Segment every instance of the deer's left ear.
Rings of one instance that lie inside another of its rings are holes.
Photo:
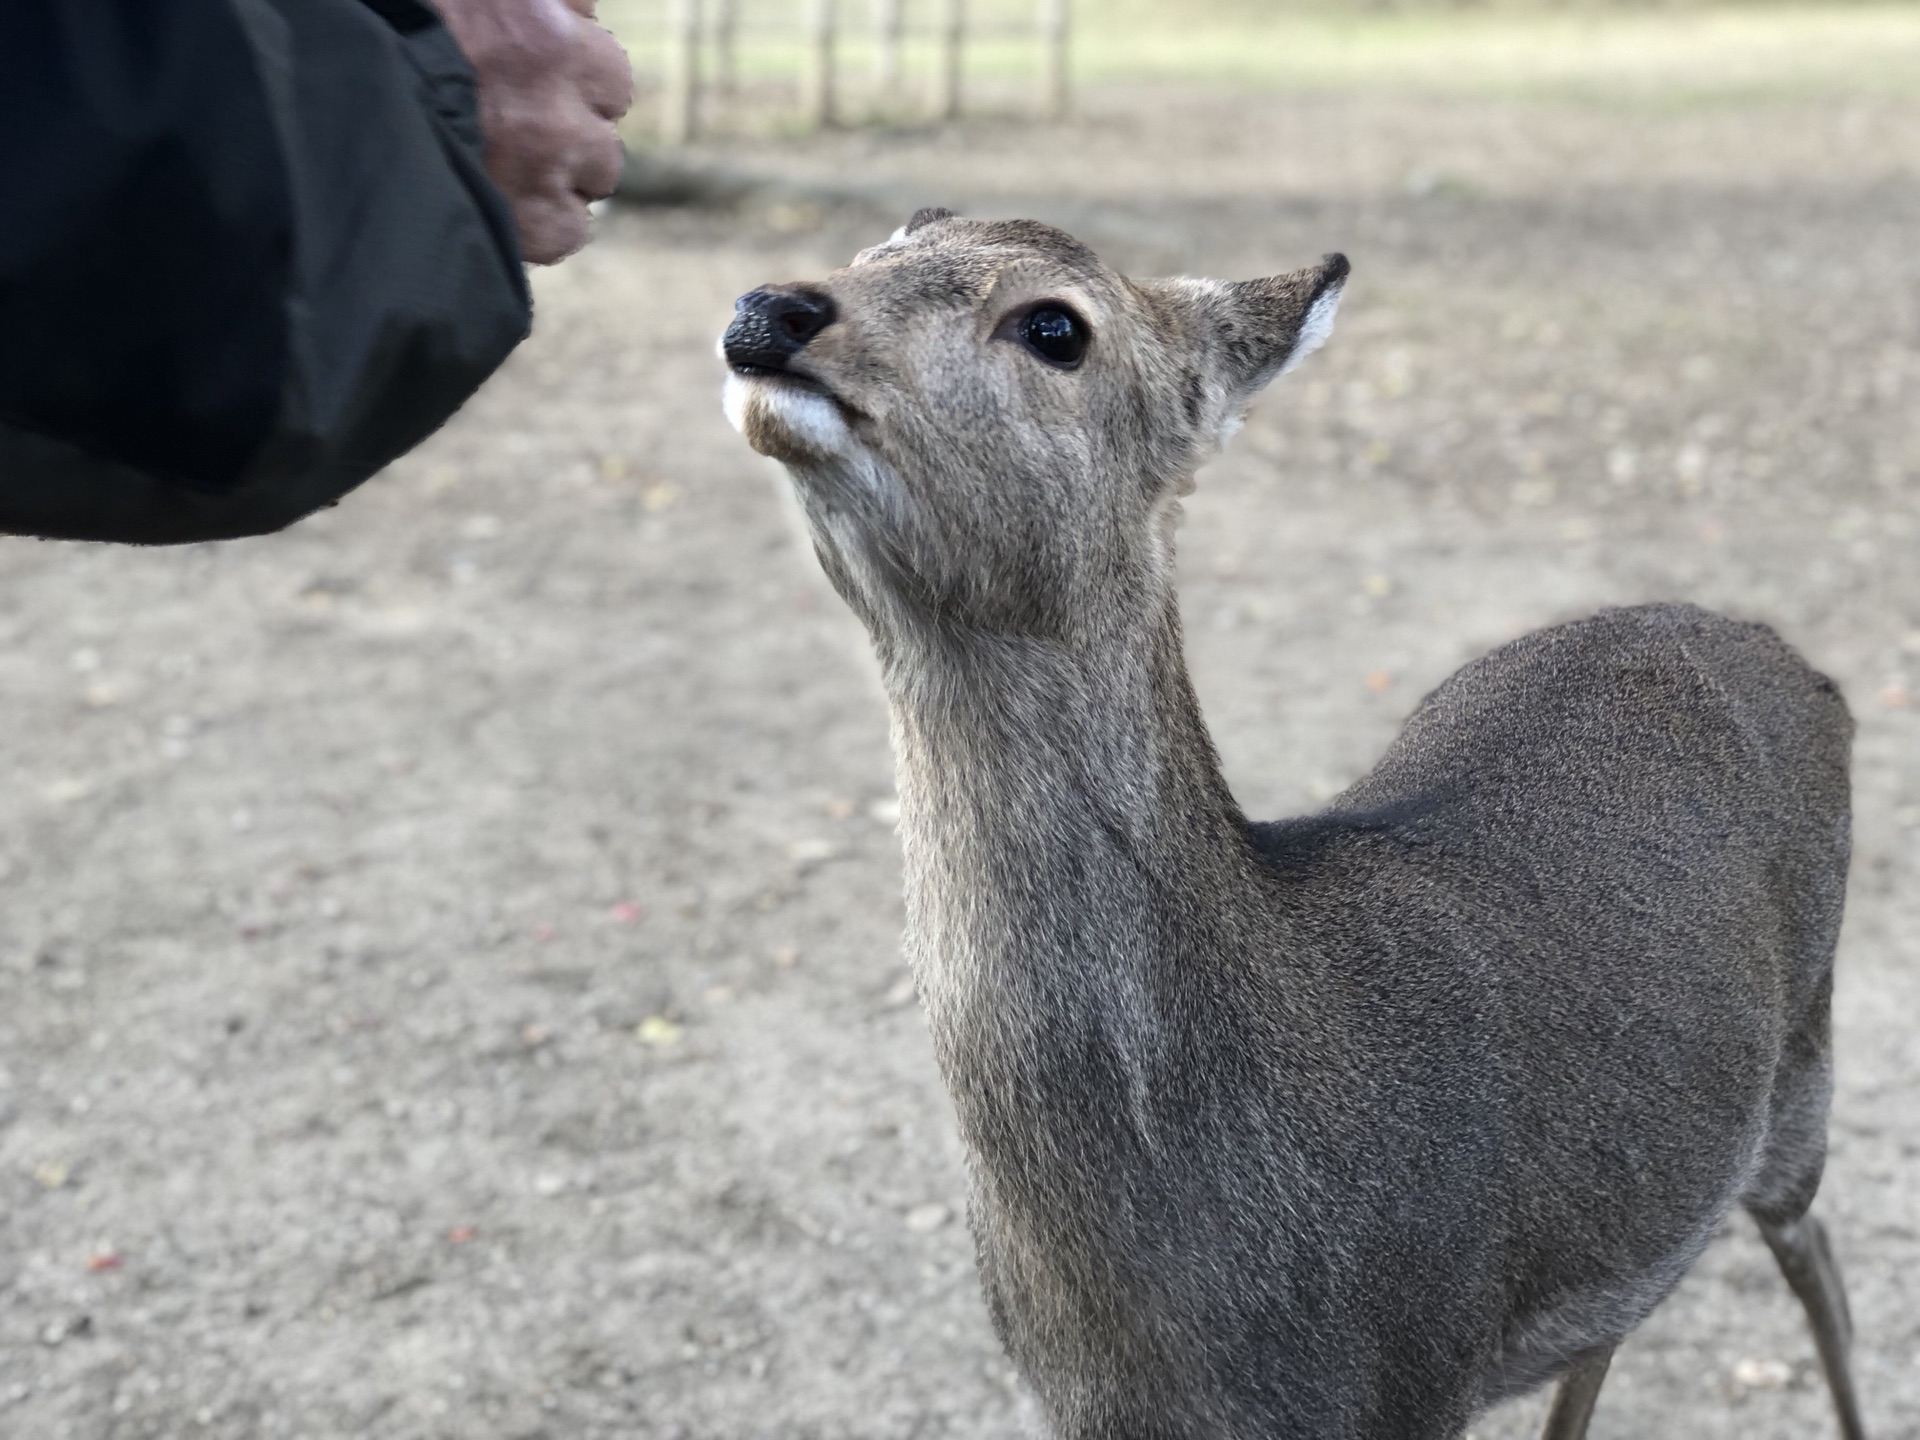
[[[1139,288],[1159,312],[1183,376],[1187,417],[1194,427],[1192,438],[1204,448],[1225,443],[1237,429],[1250,401],[1266,385],[1306,357],[1328,338],[1350,266],[1342,254],[1330,254],[1318,265],[1273,277],[1241,282],[1183,279],[1150,282]]]
[[[1345,255],[1331,253],[1320,264],[1275,277],[1224,284],[1214,291],[1212,307],[1219,347],[1216,353],[1217,375],[1237,412],[1271,381],[1295,366],[1327,340],[1350,267]]]

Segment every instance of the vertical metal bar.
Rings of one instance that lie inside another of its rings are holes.
[[[1070,0],[1040,0],[1040,25],[1042,48],[1042,66],[1040,99],[1042,114],[1051,119],[1065,118],[1070,108],[1069,67],[1069,16]]]
[[[876,90],[883,103],[897,98],[900,86],[904,11],[902,0],[875,0],[874,14],[875,32],[875,74]]]
[[[668,8],[666,77],[662,100],[661,137],[666,144],[685,144],[698,133],[700,18],[699,0],[671,0]]]
[[[809,121],[820,128],[831,127],[837,119],[835,60],[837,33],[837,0],[813,0],[810,13],[809,40],[809,61],[803,106]]]
[[[730,103],[736,96],[738,84],[737,58],[738,0],[712,0],[713,90],[724,101]]]
[[[938,36],[939,53],[936,68],[934,106],[937,117],[943,120],[957,119],[961,110],[962,64],[966,22],[964,0],[943,0]]]

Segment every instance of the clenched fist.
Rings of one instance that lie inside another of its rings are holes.
[[[631,103],[633,85],[630,64],[620,43],[594,20],[595,0],[436,0],[439,11],[476,72],[487,172],[512,205],[525,259],[535,263],[552,264],[581,247],[589,236],[588,203],[612,193],[624,158],[613,125]]]

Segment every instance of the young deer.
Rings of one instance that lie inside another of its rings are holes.
[[[1809,1316],[1845,1435],[1864,1435],[1848,1375],[1849,1320],[1838,1274],[1810,1205],[1822,1171],[1829,1092],[1829,976],[1848,856],[1848,715],[1839,695],[1768,630],[1679,605],[1619,610],[1528,636],[1466,667],[1425,700],[1376,770],[1312,818],[1249,824],[1225,787],[1183,663],[1172,559],[1177,501],[1259,389],[1323,342],[1348,268],[1343,257],[1269,280],[1128,282],[1054,228],[927,212],[823,281],[749,293],[724,338],[728,414],[755,449],[786,463],[826,573],[872,634],[891,705],[905,850],[909,951],[971,1162],[978,1257],[993,1320],[1058,1436],[1102,1440],[1238,1437],[1454,1437],[1486,1405],[1561,1375],[1549,1436],[1582,1436],[1612,1350],[1674,1287],[1736,1204],[1752,1213]]]

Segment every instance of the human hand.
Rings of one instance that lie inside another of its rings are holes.
[[[633,84],[629,60],[619,42],[593,19],[596,0],[435,0],[445,22],[475,71],[487,173],[511,204],[525,259],[534,263],[553,264],[582,246],[590,233],[589,203],[613,192],[624,158],[613,124],[631,104]]]

